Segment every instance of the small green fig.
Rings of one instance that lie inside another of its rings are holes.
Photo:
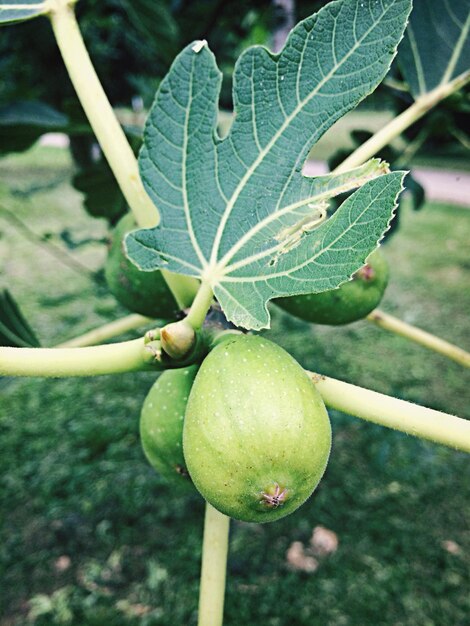
[[[187,405],[183,434],[183,449],[189,473],[196,487],[207,501],[224,514],[237,519],[253,522],[266,522],[278,519],[296,510],[313,492],[325,470],[331,446],[331,432],[329,420],[324,404],[312,381],[297,362],[285,350],[260,336],[231,335],[213,349],[203,362],[194,382]]]
[[[167,370],[159,377],[150,390],[144,401],[141,412],[140,425],[140,433],[143,450],[150,464],[163,476],[179,487],[192,487],[183,454],[182,440],[184,416],[189,395],[198,367],[192,366],[186,368]]]
[[[275,300],[276,304],[294,316],[309,322],[328,325],[341,325],[350,323],[363,318],[378,306],[382,298],[388,282],[388,265],[382,253],[377,249],[369,257],[366,264],[354,274],[351,280],[343,284],[339,288],[319,293],[293,296]]]
[[[105,266],[105,276],[109,289],[120,303],[130,310],[147,316],[168,319],[173,318],[178,307],[169,289],[166,284],[160,271],[145,272],[138,269],[126,256],[124,251],[123,242],[126,234],[138,227],[130,213],[122,217],[117,224],[112,234],[111,244]]]

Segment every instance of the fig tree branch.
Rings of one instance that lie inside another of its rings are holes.
[[[470,452],[470,421],[392,397],[331,378],[310,372],[313,381],[321,395],[327,407],[332,408],[365,420],[415,436],[448,446],[461,451]]]
[[[49,15],[56,40],[71,80],[92,128],[138,225],[143,228],[155,226],[159,219],[159,212],[148,196],[141,182],[136,159],[132,150],[101,85],[91,61],[81,35],[72,6],[65,0],[51,0]],[[197,281],[189,277],[171,274],[164,270],[163,274],[180,308],[184,308],[190,305],[197,289]]]
[[[221,626],[223,621],[223,613],[225,589],[226,567],[227,559],[230,518],[221,513],[206,502],[206,508],[204,528],[201,573],[199,597],[198,626]]]
[[[384,329],[395,333],[442,355],[447,357],[465,367],[470,368],[470,353],[430,333],[420,329],[378,309],[376,309],[369,314],[366,319],[371,322]]]
[[[112,344],[88,347],[64,348],[14,348],[4,347],[0,348],[0,376],[78,377],[85,376],[92,376],[153,369],[151,365],[151,356],[146,349],[143,337],[135,340]]]
[[[411,106],[396,117],[383,127],[368,140],[360,146],[333,171],[339,173],[361,165],[369,159],[376,155],[379,151],[397,137],[405,130],[422,117],[435,106],[444,99],[467,84],[470,80],[470,71],[467,71],[449,82],[438,86],[433,90],[424,95],[419,97]]]
[[[463,451],[470,452],[470,421],[337,380],[316,374],[310,373],[327,406],[366,420]],[[76,348],[20,348],[0,347],[0,376],[75,377],[160,369],[154,365],[154,357],[142,338],[130,341],[99,346]]]
[[[62,348],[83,347],[96,345],[132,330],[154,323],[154,319],[137,314],[132,314],[91,330],[88,332],[59,344],[56,345],[55,348]]]

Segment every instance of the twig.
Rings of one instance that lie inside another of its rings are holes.
[[[393,332],[414,342],[447,357],[452,360],[466,367],[470,367],[470,353],[430,333],[420,329],[397,318],[378,309],[376,309],[367,316],[367,320],[386,330]]]

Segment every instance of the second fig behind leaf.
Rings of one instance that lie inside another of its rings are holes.
[[[126,257],[124,249],[124,239],[127,233],[138,228],[130,212],[120,219],[112,233],[111,244],[105,266],[105,276],[109,289],[120,303],[130,310],[148,316],[163,319],[173,319],[178,307],[160,271],[145,272],[140,270]]]
[[[376,250],[369,257],[366,264],[354,274],[353,278],[336,289],[312,294],[306,294],[276,299],[275,303],[292,315],[308,322],[327,325],[344,325],[366,317],[380,303],[387,285],[389,273],[387,262],[380,250]]]

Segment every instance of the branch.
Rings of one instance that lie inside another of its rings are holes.
[[[424,115],[441,101],[470,81],[470,71],[467,71],[450,82],[439,86],[425,95],[421,96],[407,109],[392,120],[357,149],[338,166],[334,171],[336,173],[346,171],[361,165],[375,155],[383,148],[410,126]]]
[[[88,332],[57,345],[54,348],[72,348],[96,345],[108,340],[114,337],[139,328],[154,322],[152,318],[147,317],[137,314],[132,314],[125,317],[103,325]]]
[[[230,518],[219,512],[208,503],[206,503],[206,512],[205,516],[201,576],[199,600],[198,626],[222,626],[225,588],[226,568],[228,548],[228,541]]]
[[[69,348],[20,348],[0,347],[0,376],[20,376],[65,377],[90,376],[156,369],[151,366],[152,356],[145,346],[143,337],[135,340],[107,345],[89,347]]]
[[[86,115],[125,198],[134,215],[137,224],[143,228],[154,227],[159,221],[158,210],[148,196],[142,184],[136,159],[132,150],[109,102],[94,69],[81,35],[73,10],[66,0],[51,0],[50,18],[57,43],[69,75]],[[161,271],[181,309],[190,305],[197,289],[197,282],[194,278],[172,274],[166,271]]]
[[[463,451],[470,452],[470,421],[379,393],[331,378],[309,372],[326,405],[329,407],[368,421]]]
[[[432,334],[400,320],[395,317],[377,309],[370,313],[366,319],[380,327],[395,333],[427,348],[445,356],[465,367],[470,368],[470,353]]]

